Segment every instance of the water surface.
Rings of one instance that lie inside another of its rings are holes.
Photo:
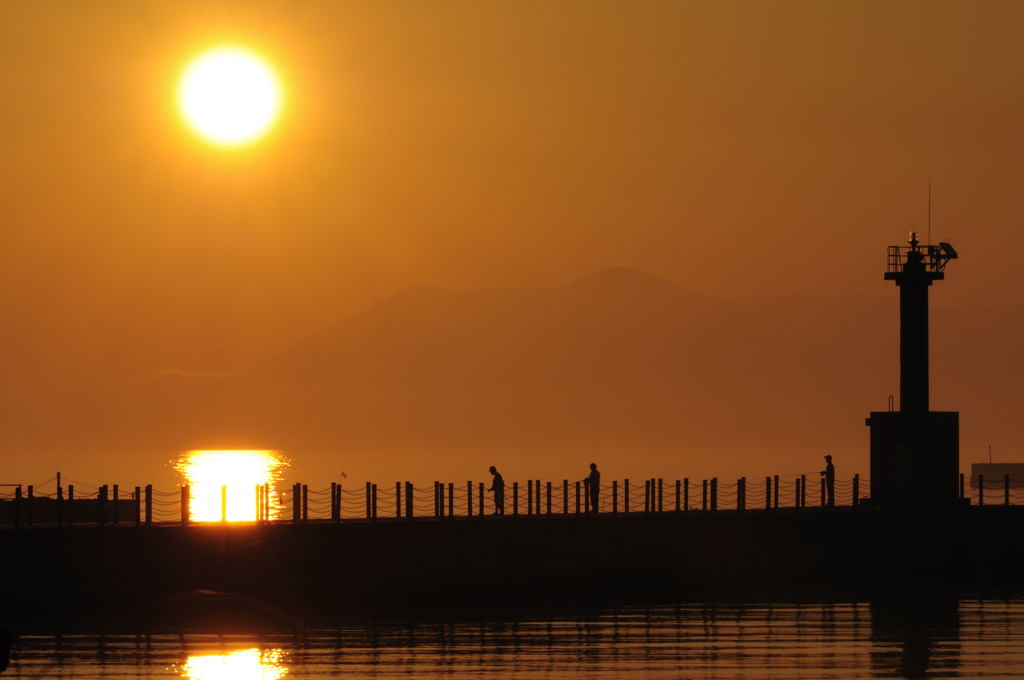
[[[594,616],[553,617],[500,622],[348,624],[298,635],[243,636],[186,634],[176,635],[28,637],[21,641],[3,678],[191,678],[195,680],[268,680],[282,678],[546,678],[717,678],[800,679],[886,677],[931,678],[1016,678],[1024,675],[1024,600],[964,600],[896,607],[862,604],[672,606],[616,609]]]

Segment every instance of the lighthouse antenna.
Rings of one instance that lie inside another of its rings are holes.
[[[928,241],[929,247],[932,243],[931,238],[932,204],[932,186],[931,171],[928,172],[928,208],[927,219]]]

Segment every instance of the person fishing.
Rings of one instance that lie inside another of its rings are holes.
[[[599,513],[599,508],[600,480],[601,476],[598,470],[596,463],[590,463],[590,473],[584,481],[586,485],[587,497],[589,500],[589,511],[595,513]]]
[[[494,515],[504,515],[504,493],[505,487],[503,478],[497,470],[495,466],[490,466],[489,471],[493,477],[490,489],[493,495],[494,509]]]
[[[828,454],[823,457],[826,462],[826,468],[820,473],[824,478],[826,486],[826,493],[827,495],[826,506],[830,508],[835,507],[835,498],[834,494],[835,488],[835,469],[832,460],[832,456]]]

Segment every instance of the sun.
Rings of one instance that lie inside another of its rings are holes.
[[[194,450],[183,453],[174,465],[189,486],[189,501],[190,519],[197,522],[220,521],[251,521],[256,519],[258,501],[255,485],[268,485],[267,492],[272,499],[275,492],[275,487],[290,462],[276,451],[266,450]],[[267,515],[269,519],[277,519],[280,508],[270,505]]]
[[[204,52],[193,59],[184,70],[178,88],[178,106],[184,121],[193,131],[210,144],[223,147],[236,147],[252,143],[266,134],[278,119],[282,102],[281,86],[274,70],[261,56],[246,48],[231,46],[222,46]]]

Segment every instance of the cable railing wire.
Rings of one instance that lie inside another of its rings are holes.
[[[871,497],[870,479],[858,477],[833,480],[831,500],[825,478],[816,474],[788,474],[763,477],[667,480],[660,478],[617,480],[600,484],[597,512],[604,514],[639,514],[823,509],[830,506],[855,508]],[[487,518],[495,515],[495,499],[489,485],[471,482],[436,482],[433,487],[406,483],[350,484],[313,488],[299,484],[286,488],[260,487],[260,510],[246,521],[263,523],[371,521],[440,518]],[[220,516],[198,518],[193,511],[188,485],[175,490],[127,486],[74,484],[47,486],[55,477],[38,484],[7,487],[0,491],[0,525],[96,524],[105,525],[213,523],[227,518],[226,508]],[[586,481],[529,479],[505,484],[504,517],[534,518],[594,514]],[[962,496],[976,506],[1024,505],[1024,478],[1007,476],[991,479],[961,475]]]

